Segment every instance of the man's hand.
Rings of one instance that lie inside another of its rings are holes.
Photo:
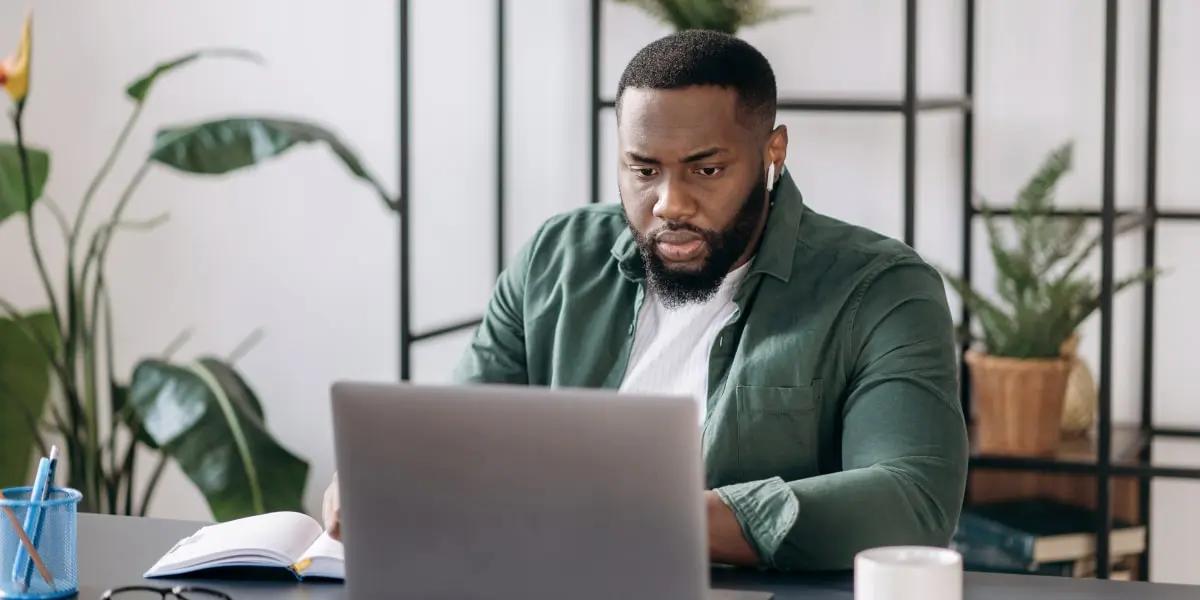
[[[335,472],[331,482],[326,491],[324,496],[323,509],[323,520],[327,531],[331,538],[336,540],[340,540],[340,505],[337,473]]]
[[[735,514],[714,491],[705,491],[705,499],[708,529],[708,540],[710,561],[714,563],[741,566],[750,566],[759,564],[760,560],[755,551],[746,540]]]

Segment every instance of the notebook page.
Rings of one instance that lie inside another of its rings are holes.
[[[305,577],[325,577],[344,578],[344,548],[342,543],[333,539],[326,533],[322,533],[317,539],[301,556],[294,567]]]
[[[159,560],[150,572],[165,572],[221,563],[239,564],[256,563],[289,566],[296,557],[301,555],[322,532],[321,526],[309,516],[294,512],[276,512],[248,517],[203,527],[191,536],[182,540]]]

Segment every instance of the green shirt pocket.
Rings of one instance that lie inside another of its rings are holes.
[[[746,481],[765,479],[778,476],[786,480],[799,479],[819,474],[818,450],[821,396],[820,380],[814,380],[811,384],[798,386],[764,386],[740,385],[736,387],[738,438],[739,476]]]

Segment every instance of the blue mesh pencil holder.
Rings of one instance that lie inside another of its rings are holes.
[[[41,600],[69,597],[78,593],[77,534],[77,508],[83,494],[74,489],[52,487],[45,501],[30,501],[31,486],[4,489],[0,494],[0,599]]]

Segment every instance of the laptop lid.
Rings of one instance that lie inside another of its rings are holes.
[[[700,441],[695,402],[685,398],[619,395],[611,391],[554,389],[517,386],[424,386],[411,384],[340,382],[332,387],[333,421],[349,599],[392,598],[520,599],[630,600],[698,599],[706,597],[709,582]]]

